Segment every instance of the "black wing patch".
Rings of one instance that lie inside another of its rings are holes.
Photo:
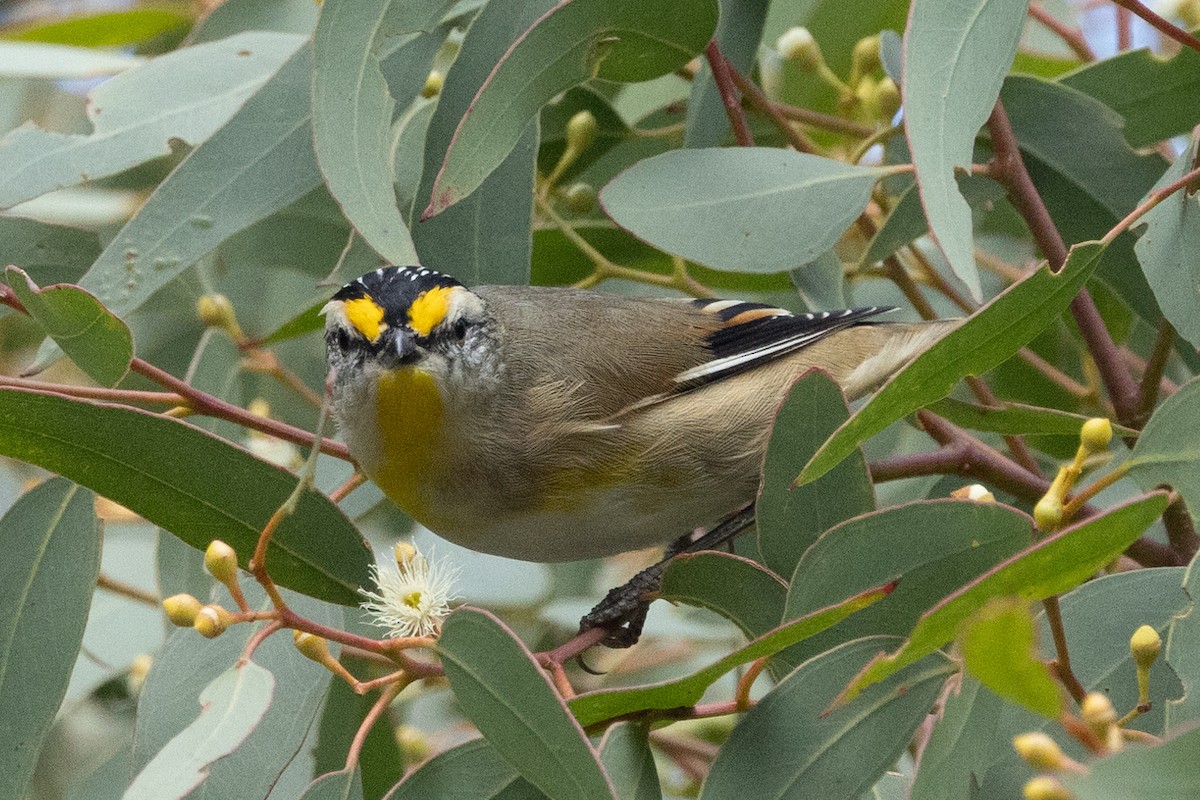
[[[707,337],[707,344],[712,353],[711,360],[676,375],[674,393],[681,393],[753,368],[810,345],[838,331],[861,323],[869,318],[896,310],[892,307],[875,306],[863,308],[809,313],[794,315],[785,310],[761,304],[722,300],[695,300],[694,305],[718,317],[723,324]]]

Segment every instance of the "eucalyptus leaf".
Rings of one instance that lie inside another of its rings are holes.
[[[223,126],[305,41],[300,36],[259,31],[241,34],[216,42],[184,48],[149,61],[97,86],[89,95],[88,114],[94,130],[89,134],[65,134],[45,131],[29,123],[0,139],[0,207],[6,208],[52,190],[111,175],[172,152],[171,139],[197,146]]]
[[[994,598],[964,622],[959,633],[960,648],[966,669],[1000,696],[1018,703],[1050,719],[1057,720],[1063,711],[1062,689],[1051,676],[1049,669],[1039,656],[1036,645],[1033,618],[1027,601],[1014,598]]]
[[[74,479],[203,550],[217,536],[234,547],[243,566],[249,561],[263,526],[295,488],[298,479],[288,472],[260,460],[240,448],[184,422],[128,407],[72,399],[59,395],[0,389],[0,452]],[[295,513],[283,518],[268,550],[271,573],[279,583],[333,602],[358,605],[358,587],[367,585],[370,551],[347,518],[323,495],[310,491],[303,493]]]
[[[100,529],[93,510],[94,495],[66,480],[55,477],[24,494],[0,519],[0,547],[6,555],[0,562],[0,742],[0,797],[25,798],[41,747],[62,702],[83,636],[87,616],[100,567]]]
[[[864,689],[936,650],[952,639],[960,624],[991,598],[1012,595],[1031,601],[1061,593],[1077,586],[1124,551],[1166,508],[1168,498],[1164,492],[1156,492],[1118,506],[1105,513],[1051,535],[1005,561],[946,598],[922,617],[903,646],[891,654],[879,654],[848,686],[841,700],[850,701]]]
[[[593,797],[615,800],[614,790],[599,761],[599,756],[550,683],[545,673],[518,639],[490,614],[471,608],[460,608],[446,620],[437,646],[446,675],[465,714],[481,731],[491,745],[528,781],[554,800],[588,800]]]
[[[932,233],[954,272],[977,299],[981,297],[969,209],[954,180],[956,169],[969,170],[975,136],[994,108],[1002,83],[1017,50],[1028,3],[1003,0],[914,0],[904,40],[903,85],[905,124],[920,193]]]
[[[39,289],[23,270],[9,266],[4,273],[7,282],[28,313],[81,369],[98,384],[109,387],[115,386],[125,377],[134,354],[132,335],[127,325],[110,312],[92,294],[71,285],[57,285]]]
[[[748,559],[715,551],[703,551],[695,554],[684,554],[673,558],[663,576],[661,597],[671,602],[679,602],[710,609],[736,624],[748,638],[756,638],[777,626],[782,615],[787,587],[780,577]]]
[[[601,760],[613,782],[618,800],[662,800],[662,791],[654,758],[649,746],[648,736],[649,732],[648,726],[635,723],[620,723],[610,727],[605,733],[600,746]]]
[[[1200,519],[1200,445],[1200,430],[1194,422],[1200,418],[1200,378],[1194,378],[1169,397],[1155,410],[1134,447],[1128,463],[1131,476],[1144,488],[1150,489],[1162,484],[1169,484],[1182,495],[1194,522]]]
[[[1062,270],[1053,274],[1045,265],[1010,287],[890,378],[868,403],[838,429],[809,462],[796,480],[799,485],[813,481],[838,464],[855,450],[859,444],[897,420],[925,405],[946,397],[960,377],[981,375],[1009,358],[1061,315],[1093,272],[1104,249],[1099,243],[1088,242],[1073,247]]]
[[[666,0],[564,0],[529,28],[500,59],[459,122],[433,186],[430,202],[421,218],[432,217],[471,194],[516,146],[529,122],[552,97],[578,84],[593,78],[624,82],[645,81],[673,71],[702,51],[716,28],[718,13],[717,0],[687,0],[683,3]]]
[[[723,270],[754,272],[779,272],[808,263],[831,248],[867,205],[873,186],[887,171],[776,148],[743,147],[673,150],[640,162],[613,179],[599,194],[604,210],[619,225],[650,244],[700,264]]]
[[[475,739],[439,753],[410,773],[386,796],[386,800],[428,800],[433,798],[468,797],[474,800],[542,800],[545,796],[521,777],[515,768],[484,739]]]
[[[1192,729],[1160,744],[1142,748],[1131,748],[1092,763],[1086,775],[1064,775],[1063,782],[1080,800],[1124,800],[1131,797],[1151,797],[1160,800],[1188,800],[1195,796],[1196,787],[1200,784],[1200,729]]]

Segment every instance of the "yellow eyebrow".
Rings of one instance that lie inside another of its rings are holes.
[[[384,314],[384,309],[368,296],[346,301],[344,301],[343,308],[346,318],[369,342],[373,343],[377,341],[385,327],[383,322]]]
[[[428,336],[433,329],[444,320],[449,310],[451,293],[458,287],[436,287],[423,293],[412,302],[408,314],[410,327],[420,336]]]

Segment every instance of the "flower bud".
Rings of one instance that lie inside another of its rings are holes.
[[[981,484],[971,484],[952,491],[950,496],[960,499],[966,499],[982,503],[995,503],[996,499],[993,493]]]
[[[583,110],[574,114],[569,120],[566,126],[566,148],[577,155],[585,151],[594,142],[598,128],[598,124],[594,115],[589,110]]]
[[[192,627],[202,605],[199,600],[190,594],[182,593],[163,599],[162,604],[165,612],[171,623],[179,627]]]
[[[431,753],[431,746],[421,730],[411,725],[401,724],[395,730],[394,736],[398,746],[404,756],[404,764],[417,764],[428,758]]]
[[[1063,506],[1061,498],[1052,492],[1043,497],[1034,507],[1033,514],[1038,529],[1042,531],[1053,531],[1061,524],[1063,517]]]
[[[415,546],[406,540],[397,541],[394,547],[394,555],[397,566],[402,570],[416,557],[420,554]]]
[[[1028,781],[1024,786],[1023,795],[1026,800],[1075,800],[1075,796],[1060,782],[1056,779],[1048,776],[1036,776]]]
[[[197,300],[196,311],[198,318],[206,327],[223,329],[235,341],[242,341],[245,337],[243,332],[237,320],[235,311],[231,302],[225,295],[218,293],[211,293],[202,296]]]
[[[193,628],[203,636],[207,638],[215,638],[225,632],[232,623],[232,618],[228,611],[219,605],[211,604],[202,607],[197,614],[193,623]]]
[[[563,201],[567,208],[574,213],[580,215],[589,213],[595,208],[597,195],[595,188],[586,183],[576,182],[563,191]]]
[[[1104,693],[1092,691],[1086,695],[1080,706],[1080,712],[1085,722],[1095,730],[1101,730],[1117,722],[1117,717],[1115,709],[1110,699]]]
[[[1112,423],[1106,418],[1091,418],[1082,425],[1080,436],[1081,443],[1088,451],[1093,453],[1102,451],[1108,448],[1113,436]]]
[[[855,45],[852,52],[852,74],[857,78],[867,75],[881,67],[880,50],[880,38],[878,34],[874,34],[859,40]]]
[[[1014,748],[1024,761],[1036,770],[1060,770],[1065,766],[1067,758],[1055,741],[1048,735],[1042,732],[1030,732],[1017,735],[1013,739]]]
[[[793,61],[807,71],[813,71],[819,68],[825,62],[819,46],[807,28],[797,26],[789,29],[780,36],[776,44],[776,49],[785,60]]]
[[[431,98],[439,94],[444,84],[444,76],[439,70],[432,70],[428,75],[421,91],[421,96],[427,98]]]
[[[883,77],[875,87],[873,103],[878,119],[888,122],[892,120],[899,109],[902,101],[900,90],[890,77]]]
[[[1130,648],[1132,656],[1137,666],[1141,669],[1149,669],[1157,659],[1161,649],[1161,639],[1157,631],[1149,625],[1143,625],[1135,631],[1130,640]]]
[[[232,547],[220,540],[212,540],[205,552],[204,561],[206,569],[212,576],[223,584],[227,585],[231,582],[236,581],[237,571],[237,555]]]
[[[293,630],[293,638],[295,646],[306,658],[321,664],[327,663],[331,658],[326,640],[319,636],[299,630]]]

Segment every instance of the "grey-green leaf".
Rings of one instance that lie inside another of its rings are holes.
[[[190,154],[153,193],[139,212],[116,236],[79,283],[119,317],[140,307],[153,293],[231,236],[286,206],[321,184],[312,148],[309,102],[312,68],[311,47],[305,46],[298,50],[226,125]]]
[[[851,676],[879,650],[896,641],[888,637],[873,637],[844,644],[801,665],[745,715],[719,752],[703,788],[701,800],[740,800],[753,785],[754,796],[790,800],[819,797],[825,800],[856,800],[892,765],[934,703],[947,677],[956,670],[953,661],[937,653],[890,677],[886,683],[876,685],[848,705],[830,710],[831,704]]]
[[[921,195],[932,233],[955,273],[978,299],[982,295],[975,263],[971,215],[954,179],[955,169],[969,169],[975,136],[991,112],[1018,46],[1028,3],[1020,0],[914,0],[904,41],[903,86],[906,129]]]
[[[556,95],[591,78],[626,82],[645,81],[673,71],[702,51],[716,28],[719,9],[715,0],[564,0],[542,17],[509,48],[480,89],[458,125],[434,184],[430,202],[421,218],[431,217],[471,194],[508,155],[540,108]]]
[[[1194,520],[1200,520],[1200,427],[1195,423],[1200,417],[1200,378],[1194,378],[1163,402],[1146,425],[1133,450],[1129,462],[1130,474],[1143,488],[1150,489],[1162,484],[1169,484],[1182,495]]]
[[[80,368],[95,382],[106,387],[113,387],[125,377],[134,354],[132,335],[127,325],[110,312],[91,294],[72,285],[57,285],[39,289],[24,271],[14,267],[8,267],[4,277],[29,314]]]
[[[416,252],[398,207],[392,183],[392,119],[397,103],[406,106],[413,96],[392,98],[380,68],[381,48],[391,37],[406,36],[401,46],[431,51],[420,33],[435,23],[446,3],[442,0],[403,2],[395,0],[329,0],[323,4],[314,37],[313,130],[317,159],[329,189],[361,236],[383,257],[394,264],[416,264]],[[427,72],[428,59],[421,59]]]
[[[124,795],[124,800],[165,800],[184,797],[204,780],[212,763],[236,750],[258,725],[270,705],[275,683],[272,674],[250,660],[230,668],[207,686],[200,695],[200,713],[196,720],[167,743],[136,777]]]
[[[661,800],[662,791],[653,755],[649,749],[648,735],[649,731],[646,725],[635,723],[620,723],[612,726],[606,731],[600,746],[601,759],[614,785],[619,800]]]
[[[1200,249],[1200,197],[1186,188],[1172,194],[1144,215],[1142,219],[1146,226],[1134,249],[1163,314],[1181,336],[1200,349],[1200,262],[1194,256]],[[1196,165],[1197,141],[1194,137],[1151,191],[1159,190],[1176,181]]]
[[[1079,800],[1124,800],[1135,797],[1154,798],[1158,800],[1192,800],[1200,783],[1200,729],[1193,729],[1165,742],[1149,747],[1131,748],[1091,763],[1086,775],[1064,775],[1063,781]]]
[[[387,795],[386,800],[429,800],[433,798],[469,797],[473,800],[542,800],[545,796],[521,777],[515,768],[506,761],[485,739],[475,739],[442,752],[411,772]]]
[[[660,249],[717,269],[750,272],[779,272],[808,263],[829,249],[866,206],[873,186],[887,172],[778,148],[742,148],[675,150],[641,161],[615,178],[601,191],[600,198],[606,212],[620,226]]]
[[[528,781],[554,800],[614,800],[614,790],[599,761],[599,756],[526,647],[490,614],[473,608],[461,608],[447,619],[437,645],[445,672],[466,716],[479,728],[492,746]]]
[[[0,743],[0,797],[24,798],[40,749],[64,696],[80,645],[99,568],[100,531],[93,509],[94,495],[64,479],[55,477],[22,496],[0,520],[0,549],[5,555],[0,561]]]

